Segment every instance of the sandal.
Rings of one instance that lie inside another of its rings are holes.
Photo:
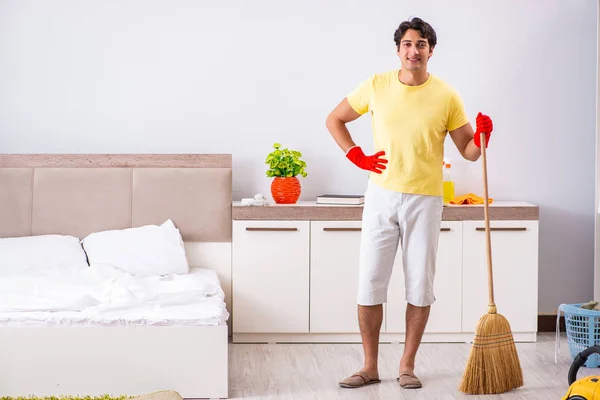
[[[411,372],[407,371],[401,373],[397,380],[402,388],[412,389],[415,388],[421,388],[422,384],[418,378]]]
[[[372,384],[381,382],[381,379],[371,379],[364,371],[360,371],[347,378],[338,383],[340,386],[346,388],[356,388]]]

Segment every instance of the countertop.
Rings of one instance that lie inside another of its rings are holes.
[[[300,201],[295,204],[276,204],[271,201],[269,205],[263,206],[243,206],[240,201],[234,201],[232,211],[234,220],[361,220],[362,216],[363,205],[342,205],[318,204],[314,201]],[[517,201],[494,201],[489,206],[490,220],[539,220],[539,206],[530,203]],[[442,219],[445,221],[484,220],[484,205],[455,205],[449,204],[444,206]]]

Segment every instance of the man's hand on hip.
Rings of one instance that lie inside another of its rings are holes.
[[[491,135],[493,128],[493,124],[491,118],[488,116],[479,112],[476,118],[476,129],[473,140],[475,145],[481,149],[481,132],[485,132],[485,139],[486,149],[488,146]]]
[[[357,166],[362,169],[380,174],[382,170],[386,169],[385,165],[388,161],[380,156],[386,155],[384,151],[380,151],[370,156],[366,156],[363,151],[359,146],[355,146],[350,148],[346,154],[346,157]]]

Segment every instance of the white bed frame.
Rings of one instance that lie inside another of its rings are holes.
[[[0,389],[2,396],[60,396],[64,395],[99,396],[103,394],[117,395],[138,395],[161,390],[176,390],[183,398],[227,398],[228,374],[227,325],[217,326],[112,327],[5,327],[0,330],[0,351],[2,355]]]
[[[227,325],[213,326],[10,326],[0,327],[0,396],[99,396],[104,394],[136,396],[162,390],[175,390],[184,398],[228,398],[228,347],[230,331]],[[231,155],[74,155],[0,155],[0,187],[12,178],[15,168],[79,167],[170,168],[231,168]],[[216,269],[226,295],[227,309],[231,311],[231,241],[209,242],[186,241],[185,246],[190,266]],[[0,208],[14,206],[10,197],[0,195]],[[0,229],[0,237],[10,237],[10,233]],[[0,210],[0,220],[5,217]]]

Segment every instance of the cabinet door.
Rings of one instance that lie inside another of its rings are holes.
[[[357,291],[359,256],[361,233],[361,221],[311,221],[311,263],[310,286],[310,331],[324,333],[354,333],[359,332],[357,312]]]
[[[436,263],[436,273],[434,283],[434,292],[436,299],[435,303],[431,306],[430,315],[425,332],[448,333],[461,332],[461,314],[462,282],[461,278],[462,262],[462,221],[442,221]],[[405,284],[402,259],[402,251],[399,247],[389,289],[386,315],[387,327],[387,332],[394,333],[406,333],[405,313],[406,309],[405,290]]]
[[[234,333],[305,333],[309,331],[309,221],[234,221],[232,234],[233,262],[232,274],[233,306],[232,316]]]
[[[538,221],[491,221],[491,242],[495,300],[497,311],[508,319],[512,332],[537,332],[538,296]],[[465,221],[463,228],[463,327],[463,332],[474,332],[479,319],[487,313],[488,298],[487,257],[485,239],[486,235],[484,221]]]

